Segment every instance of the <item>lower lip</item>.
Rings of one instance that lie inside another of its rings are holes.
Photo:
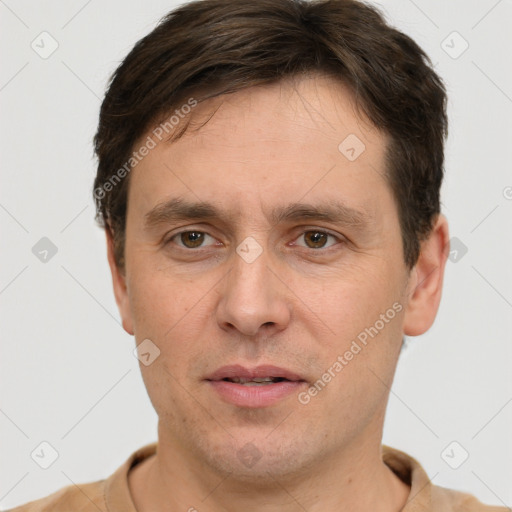
[[[240,407],[256,408],[269,406],[274,404],[293,393],[298,393],[299,389],[306,384],[304,381],[284,381],[263,385],[253,385],[249,386],[232,382],[220,380],[221,381],[208,381],[213,388],[225,401]]]

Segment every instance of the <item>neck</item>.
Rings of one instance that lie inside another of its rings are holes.
[[[160,436],[157,454],[135,467],[129,474],[129,485],[136,508],[140,512],[167,510],[176,510],[206,512],[235,511],[242,510],[264,512],[295,512],[300,508],[310,511],[362,512],[369,510],[377,512],[399,512],[404,506],[411,490],[382,462],[379,435],[377,442],[359,440],[339,451],[323,458],[321,462],[299,472],[276,478],[270,477],[267,481],[253,484],[238,480],[234,473],[221,476],[212,468],[191,458],[189,452]]]

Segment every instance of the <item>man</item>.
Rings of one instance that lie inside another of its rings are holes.
[[[136,338],[145,385],[159,418],[158,442],[136,452],[108,480],[70,487],[14,510],[23,511],[294,511],[497,511],[505,508],[484,506],[472,496],[432,485],[420,464],[404,453],[381,445],[386,404],[404,336],[422,335],[432,325],[439,306],[449,238],[447,223],[439,208],[439,192],[443,174],[443,145],[447,127],[445,89],[422,50],[409,38],[387,25],[375,9],[353,0],[306,2],[294,0],[208,0],[185,5],[168,15],[153,32],[139,42],[116,71],[103,103],[95,142],[99,163],[94,192],[100,221],[104,226],[115,295],[125,330]]]

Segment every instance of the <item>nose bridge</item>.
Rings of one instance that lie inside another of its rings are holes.
[[[233,267],[228,280],[228,286],[226,291],[234,300],[241,300],[245,310],[249,311],[259,305],[260,307],[269,300],[271,294],[269,288],[272,284],[269,281],[269,271],[267,267],[270,264],[268,251],[263,249],[261,245],[256,246],[253,240],[246,239],[237,247],[236,254],[233,259]]]
[[[233,256],[232,267],[224,283],[217,313],[219,325],[223,328],[235,328],[245,335],[255,335],[263,325],[279,330],[285,327],[289,318],[288,304],[282,289],[282,284],[275,277],[269,267],[272,267],[272,256],[270,251],[252,237],[248,237],[236,247],[236,252]]]
[[[258,285],[264,279],[268,272],[267,266],[272,265],[268,241],[269,231],[261,227],[255,227],[254,223],[245,218],[248,230],[242,229],[237,233],[239,242],[234,249],[232,257],[232,270],[230,273],[229,285],[233,287],[239,286],[242,291]]]

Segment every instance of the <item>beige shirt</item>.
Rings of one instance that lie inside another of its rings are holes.
[[[68,486],[44,498],[36,500],[6,512],[137,512],[130,494],[128,483],[128,473],[136,464],[153,455],[158,444],[154,443],[143,447],[135,452],[108,478],[100,481],[84,484]],[[383,446],[383,460],[401,479],[411,487],[409,498],[402,512],[504,512],[510,509],[504,507],[486,506],[469,494],[454,491],[433,485],[424,470],[417,461],[403,452]]]

